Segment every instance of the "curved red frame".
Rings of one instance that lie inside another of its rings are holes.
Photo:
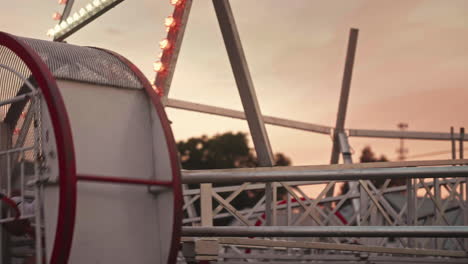
[[[68,262],[73,238],[76,210],[76,169],[74,148],[70,124],[65,106],[54,78],[48,68],[36,52],[26,44],[7,33],[0,32],[0,44],[6,47],[15,53],[27,66],[36,80],[47,105],[55,135],[59,170],[59,202],[57,224],[54,244],[51,255],[50,264],[63,264]]]
[[[167,263],[171,264],[176,263],[179,249],[183,216],[183,211],[181,179],[181,170],[179,164],[178,152],[170,124],[163,106],[158,95],[148,80],[140,70],[131,62],[124,57],[114,52],[104,49],[100,49],[116,57],[123,63],[132,70],[140,81],[144,88],[146,93],[150,98],[155,108],[157,114],[159,115],[164,132],[169,153],[172,172],[172,186],[174,197],[173,229],[171,245]]]

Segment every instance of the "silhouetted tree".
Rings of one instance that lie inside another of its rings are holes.
[[[373,162],[387,162],[388,160],[385,155],[381,155],[380,158],[376,158],[374,153],[371,149],[370,146],[366,146],[362,151],[360,158],[360,162],[362,163]]]
[[[181,164],[183,169],[195,170],[206,169],[220,169],[250,167],[255,167],[259,164],[253,151],[249,148],[248,143],[247,134],[241,132],[235,133],[231,132],[227,132],[222,134],[218,134],[211,137],[204,135],[200,137],[194,137],[184,141],[179,141],[177,145],[180,156]],[[253,207],[258,200],[263,196],[265,190],[249,190],[238,195],[231,203],[237,210]],[[281,153],[276,153],[274,156],[276,166],[287,166],[291,164],[291,159]],[[286,193],[285,188],[278,188],[277,192],[278,199],[283,199]],[[221,219],[221,221],[215,221],[215,225],[225,225],[229,222]],[[198,188],[198,185],[191,185],[190,188]],[[224,193],[219,194],[225,198],[228,195]],[[216,183],[214,186],[223,186]],[[200,205],[197,202],[196,208]]]

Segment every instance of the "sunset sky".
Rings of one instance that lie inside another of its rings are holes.
[[[410,130],[448,132],[450,127],[468,126],[468,1],[464,0],[321,0],[230,0],[233,9],[263,114],[331,126],[335,123],[349,29],[353,27],[360,30],[346,124],[346,128],[395,129],[398,122],[407,122]],[[241,105],[211,0],[194,0],[170,96],[174,98],[240,110]],[[120,53],[136,64],[151,80],[154,76],[152,64],[159,52],[158,42],[165,37],[164,18],[173,12],[168,0],[127,0],[68,39],[71,44],[102,47]],[[55,0],[2,0],[0,30],[21,36],[45,39],[47,30],[55,25],[51,14],[62,9]],[[314,134],[290,129],[267,126],[273,150],[291,157],[294,165],[323,164],[330,162],[331,136]],[[247,123],[243,121],[172,109],[167,110],[177,140],[204,134],[211,135],[228,131],[248,131]],[[352,138],[350,142],[355,152],[359,152],[368,144],[377,152],[395,161],[399,140]],[[422,153],[450,149],[450,142],[407,141],[410,156]],[[74,11],[86,5],[89,1],[76,0]],[[440,159],[451,158],[448,154],[417,159]]]

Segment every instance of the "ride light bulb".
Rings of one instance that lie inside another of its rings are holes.
[[[67,0],[58,0],[58,4],[66,4],[67,2]]]
[[[55,30],[53,29],[49,29],[47,32],[47,36],[52,37],[55,35]]]
[[[53,20],[60,20],[62,16],[60,13],[56,12],[52,15]]]
[[[156,72],[160,72],[164,70],[164,66],[162,62],[161,61],[157,61],[153,63],[153,70]]]
[[[165,18],[165,26],[169,28],[175,26],[175,18],[174,20],[173,16],[167,16],[169,17]]]
[[[163,40],[159,42],[160,48],[164,50],[168,49],[170,46],[169,40],[167,39],[163,39]]]
[[[183,0],[170,0],[170,3],[175,6],[179,5],[182,1]]]

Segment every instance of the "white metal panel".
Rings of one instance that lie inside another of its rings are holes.
[[[162,133],[158,116],[151,113],[152,106],[143,90],[135,90],[98,86],[89,84],[66,81],[59,81],[58,84],[68,112],[72,130],[76,155],[77,173],[94,175],[146,179],[171,179],[171,171],[166,142]],[[77,215],[71,255],[69,263],[114,263],[164,263],[162,256],[167,256],[172,228],[173,199],[171,191],[156,196],[149,193],[146,186],[119,185],[107,183],[78,182]],[[53,211],[51,207],[47,212],[51,217],[47,223],[52,228],[55,217]],[[48,196],[53,200],[52,187]],[[164,250],[159,249],[164,244]]]
[[[156,204],[158,225],[153,225],[157,232],[160,240],[160,247],[159,262],[152,262],[155,263],[167,263],[168,254],[170,249],[173,230],[174,221],[173,217],[174,213],[173,211],[174,197],[172,190],[161,192],[157,195]],[[164,135],[163,128],[153,105],[151,103],[151,113],[153,137],[154,167],[158,180],[172,180],[172,171],[167,144],[167,140]]]

